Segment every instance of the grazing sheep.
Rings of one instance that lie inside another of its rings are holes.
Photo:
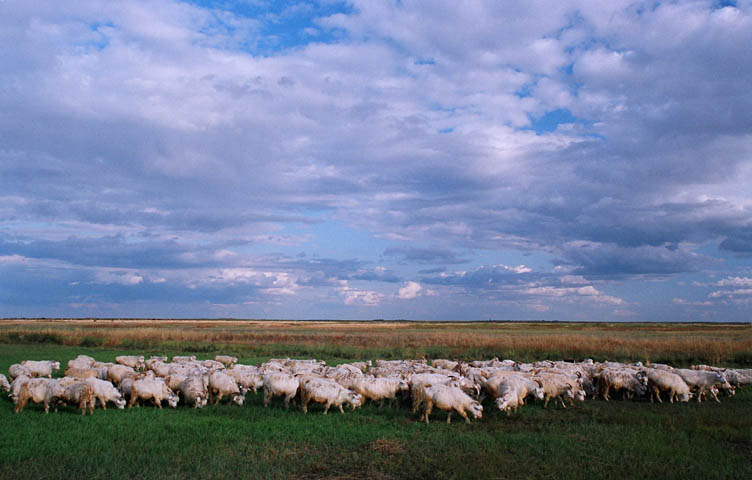
[[[666,370],[655,369],[651,369],[648,374],[649,386],[651,390],[651,402],[656,398],[662,403],[660,392],[668,392],[670,403],[673,403],[675,398],[681,402],[687,402],[691,397],[689,386],[686,383],[680,376]]]
[[[238,361],[237,357],[225,355],[216,355],[214,360],[220,362],[227,368],[232,368]]]
[[[176,356],[172,357],[172,363],[188,363],[196,361],[196,357],[193,355],[189,355],[191,356]]]
[[[243,405],[245,397],[245,391],[240,389],[234,379],[223,372],[218,371],[211,374],[209,378],[209,389],[208,389],[210,396],[216,396],[215,405],[219,403],[223,396],[227,396],[230,397],[232,403],[239,405]]]
[[[540,374],[533,377],[533,380],[537,382],[544,392],[544,408],[546,408],[551,399],[558,400],[563,408],[567,408],[566,407],[563,397],[567,397],[571,399],[575,398],[572,385],[569,380],[558,374]]]
[[[90,368],[69,367],[65,370],[64,375],[67,377],[71,377],[79,379],[92,378],[99,378],[100,373],[98,370]]]
[[[238,385],[246,390],[252,390],[254,394],[256,393],[258,388],[263,388],[263,377],[261,373],[258,369],[238,366],[236,365],[232,368],[228,369],[222,372],[234,379]]]
[[[37,378],[31,378],[23,383],[18,394],[16,406],[14,409],[15,414],[22,412],[25,406],[29,401],[39,404],[44,404],[45,414],[49,413],[49,407],[54,404],[59,397],[63,395],[64,391],[63,387],[57,382],[51,379]]]
[[[18,403],[17,402],[19,393],[24,384],[31,380],[31,377],[26,375],[18,375],[11,383],[9,396],[14,404]]]
[[[20,364],[12,364],[9,368],[8,373],[9,379],[12,383],[19,376],[33,377],[32,373],[30,369]]]
[[[95,359],[89,356],[85,355],[78,355],[75,359],[71,360],[66,364],[68,369],[72,368],[77,369],[87,369],[92,367],[95,362]]]
[[[95,378],[86,378],[84,381],[91,386],[96,399],[105,411],[107,402],[112,402],[119,409],[124,409],[126,402],[122,395],[114,386],[111,382]]]
[[[173,408],[177,407],[178,401],[178,396],[171,390],[167,386],[162,380],[145,378],[136,380],[132,384],[128,406],[130,408],[140,400],[152,400],[155,405],[160,409],[162,408],[161,403],[163,400],[167,400],[169,406]]]
[[[627,395],[633,393],[639,397],[644,396],[647,392],[647,377],[639,372],[630,369],[622,368],[606,368],[599,373],[598,380],[599,391],[606,401],[610,401],[609,392],[612,390],[616,391],[621,390]]]
[[[31,373],[32,377],[45,377],[51,378],[52,373],[60,369],[60,362],[56,361],[46,361],[48,360],[40,361],[26,360],[21,363],[21,365],[26,367]]]
[[[301,402],[301,407],[304,413],[307,413],[307,406],[311,401],[325,404],[324,413],[325,416],[332,405],[338,407],[341,413],[344,413],[343,404],[347,403],[354,409],[362,405],[363,401],[363,397],[357,393],[343,387],[336,382],[323,379],[307,379],[300,382]]]
[[[682,378],[690,388],[694,390],[699,403],[705,393],[710,393],[717,402],[720,403],[716,391],[712,391],[712,387],[722,387],[727,386],[732,389],[721,372],[700,370],[682,369],[676,369],[674,372]]]
[[[481,404],[466,394],[458,387],[443,385],[425,385],[423,388],[424,392],[423,396],[425,403],[425,409],[422,415],[428,425],[430,414],[435,406],[442,410],[448,411],[447,419],[447,423],[451,423],[451,416],[454,411],[458,412],[465,420],[468,424],[471,423],[466,413],[468,411],[477,419],[481,418],[483,409]]]
[[[382,377],[378,378],[374,377],[363,377],[352,382],[352,389],[366,399],[373,401],[380,401],[380,406],[383,407],[384,400],[388,399],[393,403],[396,399],[396,395],[400,392],[405,392],[409,390],[409,384],[404,380],[397,378]]]
[[[267,408],[273,397],[283,396],[285,408],[288,409],[290,401],[296,396],[299,386],[299,378],[285,373],[272,372],[274,373],[268,373],[263,376],[264,402],[264,406]]]
[[[11,391],[11,387],[10,383],[4,374],[0,374],[0,389],[7,393]]]
[[[123,365],[117,364],[109,367],[108,369],[107,380],[111,381],[115,386],[119,386],[122,381],[126,378],[134,378],[138,376],[138,372],[137,372],[131,367]]]
[[[96,399],[92,388],[89,383],[81,381],[77,381],[64,387],[62,394],[57,399],[57,404],[65,404],[76,405],[81,411],[82,415],[84,415],[88,406],[90,415],[92,416]],[[56,404],[55,410],[57,411],[57,406]]]
[[[179,396],[182,396],[184,403],[195,408],[202,408],[208,404],[208,393],[201,378],[195,377],[187,377],[179,384],[177,386],[174,390]]]
[[[115,360],[117,364],[124,365],[132,368],[138,371],[143,371],[146,367],[144,356],[140,355],[141,356],[117,356]]]

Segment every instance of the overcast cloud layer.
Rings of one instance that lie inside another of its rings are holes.
[[[752,282],[752,3],[707,1],[650,2],[602,1],[456,2],[378,1],[318,2],[38,1],[4,0],[0,10],[0,316],[205,316],[214,317],[751,321]]]

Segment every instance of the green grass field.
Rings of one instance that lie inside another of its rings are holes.
[[[324,417],[321,407],[312,407],[307,416],[294,407],[287,411],[276,400],[268,410],[262,406],[262,395],[249,393],[245,406],[209,406],[200,410],[145,407],[122,411],[111,408],[82,418],[73,408],[45,416],[40,406],[31,405],[22,413],[14,416],[9,398],[0,398],[0,479],[70,478],[438,478],[752,478],[752,387],[721,403],[653,404],[646,402],[590,400],[574,408],[543,407],[539,404],[527,405],[508,418],[487,401],[483,418],[468,425],[456,418],[451,425],[444,424],[445,413],[434,413],[430,426],[417,422],[407,405],[382,408],[369,405],[344,415],[334,410]],[[61,346],[1,344],[0,349],[0,371],[6,372],[9,365],[24,359],[56,359],[64,363],[82,352],[102,360],[113,360],[116,355],[154,352]],[[245,357],[240,362],[259,363],[267,358]]]

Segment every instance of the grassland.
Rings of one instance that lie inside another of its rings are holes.
[[[572,409],[544,408],[539,404],[527,405],[508,418],[486,403],[484,418],[469,425],[456,421],[446,426],[443,414],[436,414],[430,426],[417,422],[406,405],[382,408],[368,405],[357,411],[323,416],[315,406],[307,416],[295,409],[286,412],[279,402],[264,410],[260,395],[249,395],[245,406],[210,406],[201,410],[140,408],[129,411],[107,410],[83,418],[71,409],[47,416],[35,405],[15,416],[9,399],[0,397],[0,479],[70,478],[470,478],[752,478],[752,387],[721,403],[653,404],[643,401],[588,401]],[[147,321],[6,322],[0,322],[0,372],[22,359],[57,359],[64,363],[82,352],[105,361],[121,354],[195,353],[205,359],[220,351],[235,353],[243,363],[258,363],[272,356],[316,356],[332,363],[351,359],[419,356],[540,358],[648,359],[682,363],[704,362],[750,366],[750,327],[734,325],[512,324],[387,324],[240,322],[167,322],[156,325]],[[679,352],[681,344],[694,349],[688,354]]]
[[[221,351],[260,357],[296,355],[345,359],[443,357],[463,359],[489,358],[495,356],[523,361],[539,360],[544,358],[636,361],[678,364],[706,363],[732,365],[752,365],[752,324],[604,323],[469,322],[465,323],[399,322],[309,322],[220,320],[98,320],[88,319],[66,320],[8,320],[0,320],[0,343],[46,343],[73,346],[135,349],[142,350],[166,348],[175,351],[207,353]]]

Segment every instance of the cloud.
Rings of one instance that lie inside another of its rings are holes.
[[[438,294],[435,291],[430,289],[424,289],[420,283],[413,281],[408,281],[399,289],[397,297],[403,300],[409,300],[414,299],[420,296],[434,296]]]
[[[678,1],[640,9],[630,2],[579,4],[545,1],[512,6],[497,2],[321,2],[287,9],[145,0],[104,9],[98,0],[63,7],[56,2],[4,2],[0,19],[0,54],[3,60],[0,127],[0,252],[14,304],[34,310],[35,298],[54,291],[45,304],[108,305],[109,313],[133,301],[156,302],[153,292],[215,305],[257,305],[248,313],[284,313],[279,295],[296,295],[303,306],[288,310],[348,316],[337,304],[378,306],[399,316],[400,293],[390,295],[383,284],[420,285],[410,308],[417,308],[431,285],[459,305],[470,291],[479,315],[507,303],[514,313],[535,311],[566,315],[561,298],[607,304],[623,298],[632,308],[640,300],[613,292],[634,290],[647,278],[666,291],[663,307],[679,306],[672,281],[690,274],[709,286],[707,268],[724,278],[741,278],[752,247],[751,93],[752,52],[738,46],[752,44],[752,12],[748,4]],[[100,278],[92,298],[82,298],[77,288]],[[725,292],[747,288],[717,285],[713,291]]]

